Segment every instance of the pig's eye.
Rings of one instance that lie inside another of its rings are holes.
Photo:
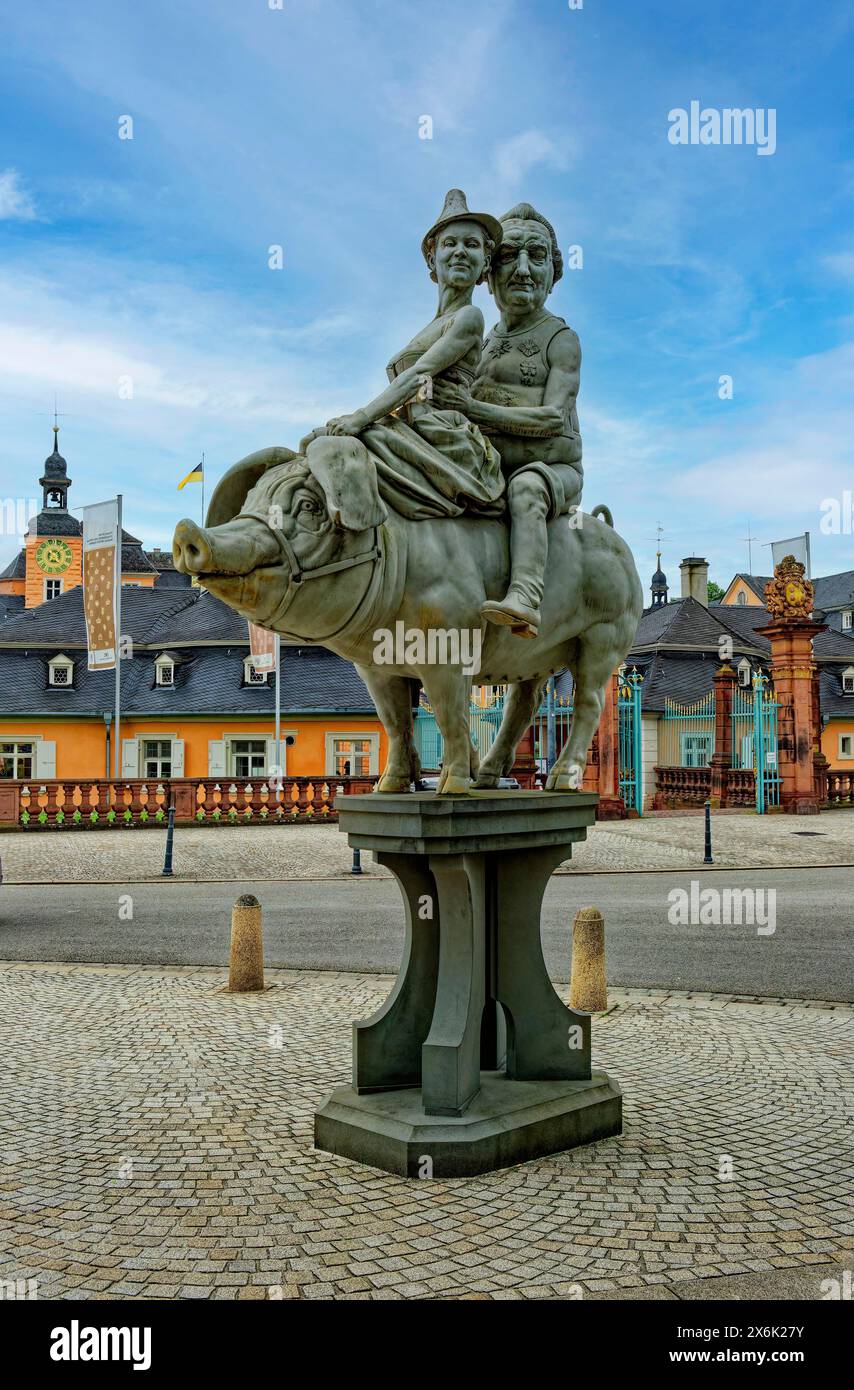
[[[320,510],[318,504],[310,500],[306,499],[300,503],[299,511],[315,515],[319,514]]]

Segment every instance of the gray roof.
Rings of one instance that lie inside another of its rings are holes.
[[[825,610],[848,607],[854,607],[854,569],[837,574],[823,577],[813,580],[815,591],[815,600],[817,608]]]
[[[23,547],[0,575],[0,580],[23,578],[26,576],[26,552]]]
[[[122,709],[128,714],[159,716],[210,715],[274,715],[274,684],[246,684],[244,662],[250,651],[245,620],[205,591],[188,587],[122,589],[122,632],[133,639],[133,658],[122,662]],[[88,671],[81,585],[31,610],[12,612],[0,629],[0,714],[55,714],[91,716],[112,707],[115,673]],[[282,715],[302,713],[375,714],[372,698],[351,664],[322,647],[284,647],[280,682]],[[72,687],[50,687],[48,662],[61,651],[74,661]],[[176,661],[172,686],[157,686],[155,660],[167,651]]]
[[[835,669],[825,668],[820,672],[820,704],[822,714],[829,717],[846,717],[854,720],[854,694],[843,694],[842,677],[843,666]]]

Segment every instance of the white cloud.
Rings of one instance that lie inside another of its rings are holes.
[[[832,272],[844,278],[854,280],[854,252],[844,252],[836,254],[830,254],[825,256],[822,263]]]
[[[0,174],[0,220],[33,220],[36,216],[35,207],[30,196],[20,185],[18,170],[9,168]]]
[[[532,129],[516,135],[497,144],[493,155],[495,174],[500,183],[508,189],[515,188],[534,166],[541,164],[553,170],[562,171],[568,167],[570,160],[570,144],[565,137],[560,146],[542,130]]]

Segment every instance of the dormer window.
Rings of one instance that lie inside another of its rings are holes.
[[[71,688],[73,681],[73,661],[63,654],[59,654],[48,662],[49,674],[49,686],[54,687],[62,687]]]
[[[737,669],[739,685],[744,688],[750,688],[752,677],[751,667],[749,661],[745,658],[739,664]]]
[[[251,656],[244,659],[244,683],[248,685],[267,685],[268,670],[263,668],[259,668],[253,665],[253,659]]]
[[[157,658],[155,663],[156,681],[156,685],[162,687],[172,687],[174,684],[174,668],[175,664],[172,658],[165,654],[163,654]]]
[[[854,610],[842,610],[842,631],[850,631],[854,626]]]
[[[843,693],[847,695],[854,695],[854,665],[842,672],[842,683]]]
[[[740,591],[737,596],[737,601],[736,599],[737,606],[746,606],[747,600],[744,591]]]

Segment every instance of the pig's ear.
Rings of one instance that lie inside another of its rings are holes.
[[[248,493],[269,469],[299,457],[294,451],[282,446],[272,446],[247,456],[232,466],[224,475],[215,488],[209,503],[206,516],[206,525],[210,527],[222,524],[232,519],[240,513]]]
[[[360,440],[347,436],[321,436],[309,443],[306,449],[305,458],[310,471],[322,488],[330,517],[337,524],[351,531],[363,531],[386,521],[387,511],[379,496],[375,464]]]

